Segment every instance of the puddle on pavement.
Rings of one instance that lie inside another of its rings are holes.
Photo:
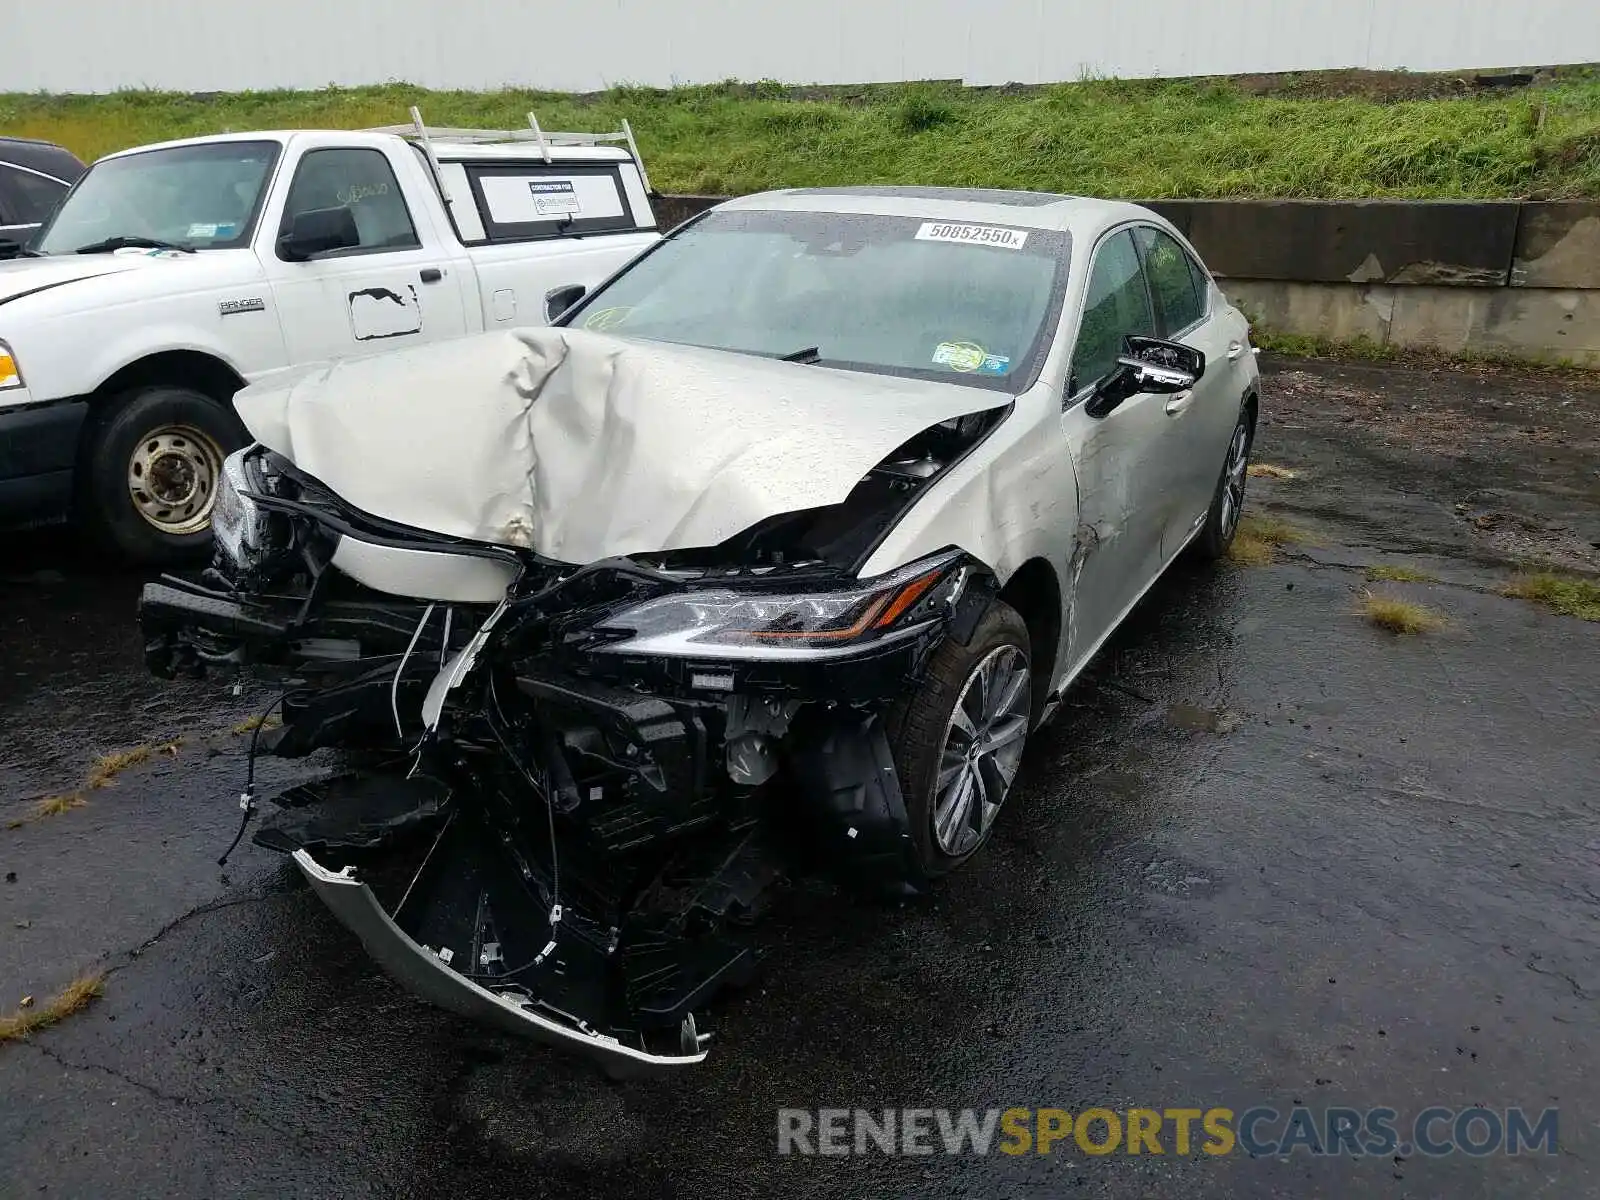
[[[1168,723],[1178,729],[1225,734],[1231,733],[1243,724],[1243,717],[1239,714],[1226,709],[1210,709],[1188,704],[1174,704],[1168,707],[1167,717]]]

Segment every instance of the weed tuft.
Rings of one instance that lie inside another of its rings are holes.
[[[1397,635],[1413,635],[1440,629],[1445,623],[1443,616],[1427,606],[1394,597],[1379,595],[1367,590],[1362,593],[1360,611],[1368,622],[1381,629]]]
[[[146,744],[102,755],[91,767],[85,783],[90,790],[97,790],[112,784],[118,775],[132,767],[148,762],[158,751],[159,747]]]
[[[1298,478],[1298,472],[1292,469],[1276,465],[1264,463],[1252,463],[1248,469],[1248,475],[1253,478],[1262,478],[1280,481],[1289,481]]]
[[[1437,577],[1423,570],[1402,564],[1381,564],[1369,567],[1366,572],[1367,579],[1375,581],[1405,582],[1414,583],[1438,583]]]
[[[0,1015],[0,1043],[23,1039],[36,1031],[55,1024],[84,1009],[104,993],[105,973],[95,973],[78,977],[48,1002],[42,1005],[34,1005],[31,997],[26,997],[17,1010],[8,1015]]]
[[[1535,573],[1517,577],[1503,590],[1506,595],[1538,603],[1558,613],[1590,621],[1600,621],[1600,586],[1595,581],[1552,573]]]

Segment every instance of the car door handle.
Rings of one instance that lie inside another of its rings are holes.
[[[1167,415],[1175,417],[1185,413],[1193,402],[1195,394],[1190,390],[1170,396],[1165,405],[1165,411]]]
[[[443,276],[443,272],[438,268],[429,267],[431,268],[423,268],[420,272],[420,277],[422,283],[429,284],[439,282]]]
[[[1227,357],[1230,361],[1239,359],[1244,352],[1245,348],[1244,344],[1238,341],[1230,342],[1227,352]]]

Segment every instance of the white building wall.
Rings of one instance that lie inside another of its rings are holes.
[[[100,92],[142,87],[192,91],[292,88],[402,81],[439,88],[490,89],[506,85],[589,92],[624,82],[657,85],[771,78],[791,83],[843,83],[958,77],[972,84],[1073,80],[1088,74],[1132,78],[1359,67],[1424,71],[1600,61],[1600,0],[1080,0],[811,0],[783,3],[740,0],[4,0],[0,91]]]

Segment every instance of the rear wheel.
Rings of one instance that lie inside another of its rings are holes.
[[[1030,728],[1032,708],[1032,675],[1029,633],[1019,613],[998,600],[989,608],[966,646],[950,639],[936,650],[919,689],[895,708],[890,721],[891,743],[919,862],[929,876],[945,875],[971,859],[987,840],[1016,773]]]
[[[131,392],[114,404],[92,430],[83,465],[83,512],[94,534],[118,555],[138,563],[165,563],[203,556],[211,546],[210,523],[224,455],[243,445],[248,437],[241,423],[225,405],[193,389],[158,385]]]
[[[1250,453],[1253,441],[1254,426],[1250,410],[1243,410],[1230,438],[1221,475],[1202,529],[1193,544],[1197,557],[1212,560],[1220,559],[1227,553],[1238,527],[1244,504]]]

